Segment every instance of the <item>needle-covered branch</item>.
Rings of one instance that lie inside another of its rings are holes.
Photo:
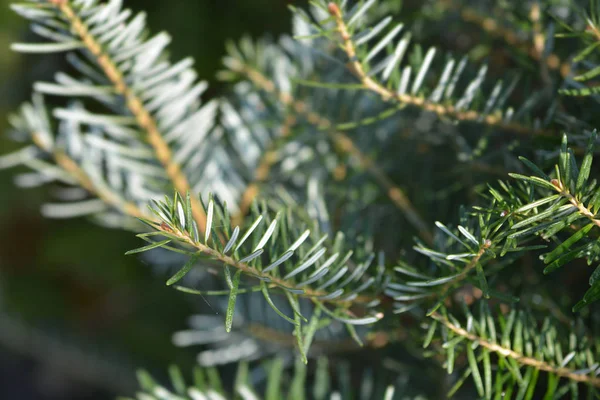
[[[439,351],[446,353],[446,368],[448,373],[452,373],[459,354],[466,353],[466,369],[463,376],[449,392],[452,396],[469,377],[473,379],[479,396],[489,399],[501,392],[507,394],[517,391],[512,396],[520,397],[525,393],[539,389],[538,372],[542,371],[548,374],[546,393],[556,393],[563,390],[578,394],[577,383],[585,384],[594,394],[600,386],[600,379],[596,375],[597,366],[594,362],[598,355],[592,343],[583,338],[572,335],[567,341],[548,318],[540,325],[527,312],[511,310],[507,315],[493,315],[487,306],[482,303],[477,316],[465,309],[466,323],[461,323],[445,310],[431,314],[432,322],[429,326],[425,341],[426,348],[434,341],[439,347]],[[498,367],[492,372],[492,356],[496,356],[499,361],[493,361]],[[435,331],[439,331],[441,343],[437,342]]]
[[[38,33],[51,41],[46,43],[18,43],[11,46],[14,50],[33,53],[70,52],[66,58],[74,67],[75,77],[63,72],[56,74],[56,82],[38,82],[33,86],[37,92],[49,95],[82,99],[66,108],[56,107],[51,113],[62,125],[61,129],[69,144],[83,140],[88,148],[70,145],[70,151],[101,153],[110,167],[105,173],[109,185],[114,186],[119,174],[130,183],[129,196],[143,203],[174,186],[180,194],[211,188],[205,177],[197,178],[199,167],[216,161],[192,156],[191,146],[200,144],[214,127],[215,102],[201,105],[199,97],[206,87],[204,82],[195,82],[196,74],[191,70],[192,60],[187,59],[172,65],[165,58],[165,50],[171,38],[164,33],[148,38],[144,13],[130,19],[130,11],[122,8],[121,2],[49,0],[15,5],[12,9],[39,25]],[[197,199],[193,199],[194,207],[193,214],[199,229],[203,232],[206,224],[206,217]],[[154,180],[152,184],[145,183],[151,176]]]
[[[385,20],[375,27],[362,26],[354,16],[365,14],[377,2],[366,2],[349,20],[342,9],[334,2],[329,2],[327,8],[335,23],[337,32],[342,41],[341,46],[346,55],[348,68],[362,84],[364,88],[377,94],[385,101],[396,101],[402,104],[416,107],[436,114],[441,117],[449,117],[460,122],[474,122],[524,135],[546,135],[553,136],[552,133],[538,126],[530,126],[511,120],[501,111],[511,89],[501,97],[505,100],[500,100],[501,83],[497,85],[490,94],[484,95],[489,98],[484,109],[479,110],[472,104],[476,94],[482,91],[482,86],[487,68],[483,66],[475,79],[471,80],[460,98],[455,99],[453,94],[461,74],[466,65],[465,59],[454,68],[455,60],[447,61],[438,85],[427,99],[425,95],[426,76],[429,71],[437,51],[433,47],[427,52],[413,81],[411,83],[411,66],[404,67],[401,74],[393,72],[400,70],[400,65],[409,45],[411,35],[406,33],[391,52],[389,46],[404,26],[399,24],[370,49],[363,47],[383,29],[378,26],[391,21]],[[372,66],[368,63],[380,53],[390,53],[380,64]],[[381,82],[375,77],[381,73]],[[442,101],[442,94],[447,101]],[[363,46],[359,52],[359,45]]]
[[[367,255],[362,262],[355,264],[351,261],[353,251],[344,251],[343,235],[338,235],[333,243],[329,242],[326,235],[316,236],[308,229],[300,230],[302,223],[290,212],[278,214],[273,220],[266,214],[255,214],[256,219],[243,233],[238,226],[231,228],[228,212],[211,197],[205,209],[207,217],[207,232],[201,236],[191,215],[192,202],[189,194],[184,201],[177,193],[172,201],[167,197],[164,202],[156,202],[152,210],[158,221],[143,220],[156,231],[137,235],[151,244],[129,252],[133,254],[161,248],[189,255],[190,259],[166,284],[173,285],[183,278],[203,257],[215,261],[223,267],[224,278],[229,288],[229,303],[227,308],[226,327],[230,331],[237,295],[244,290],[242,276],[259,282],[260,290],[273,310],[290,323],[296,325],[299,333],[302,321],[308,322],[300,310],[299,301],[306,298],[314,304],[313,317],[322,313],[349,326],[371,324],[384,317],[380,307],[383,292],[387,284],[383,279],[381,267],[375,274],[368,273],[376,268],[373,255]],[[283,294],[290,304],[295,315],[291,317],[281,313],[271,297],[271,292]],[[298,348],[305,349],[303,334],[298,334]],[[315,322],[308,325],[315,329],[319,325]],[[310,330],[306,337],[312,337]]]

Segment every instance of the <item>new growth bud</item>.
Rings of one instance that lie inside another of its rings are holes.
[[[331,15],[335,17],[340,18],[341,16],[341,11],[338,6],[338,5],[332,2],[331,1],[328,5],[328,9]]]

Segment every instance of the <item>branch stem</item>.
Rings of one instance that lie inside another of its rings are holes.
[[[589,219],[593,223],[600,228],[600,220],[595,218],[595,214],[582,203],[577,197],[570,193],[568,188],[560,180],[556,179],[552,179],[551,183],[559,194],[567,199],[572,205],[578,209],[579,213]]]
[[[494,352],[500,356],[510,358],[522,365],[533,367],[573,381],[590,384],[596,387],[600,387],[600,378],[576,373],[572,370],[564,367],[559,367],[552,365],[545,361],[530,357],[525,356],[515,351],[497,344],[489,341],[470,332],[454,324],[449,320],[440,314],[436,312],[430,316],[439,322],[456,334],[490,351]]]
[[[77,162],[62,151],[54,151],[47,149],[43,142],[36,133],[32,133],[32,141],[42,150],[51,154],[58,166],[60,167],[75,179],[79,185],[91,194],[95,195],[105,203],[120,210],[127,215],[136,218],[148,218],[136,204],[126,201],[112,191],[97,186],[93,182]]]
[[[593,223],[600,228],[600,220],[596,219],[594,214],[581,202],[573,195],[569,193],[562,193],[569,201],[570,203],[578,209],[579,213],[589,219]]]
[[[177,230],[173,230],[167,226],[156,223],[155,229],[164,232],[170,236],[175,236],[184,243],[192,247],[198,251],[226,265],[241,271],[245,274],[266,282],[270,288],[279,288],[286,290],[285,288],[296,288],[296,284],[291,281],[276,277],[269,273],[265,273],[246,263],[239,262],[233,258],[214,249],[200,242],[195,241],[188,233]],[[304,286],[303,293],[298,296],[309,298],[323,303],[338,304],[367,304],[377,299],[371,296],[359,295],[351,300],[331,299],[319,299],[319,297],[328,295],[330,293],[309,288]]]

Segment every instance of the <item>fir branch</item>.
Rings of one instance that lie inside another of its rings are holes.
[[[52,42],[12,46],[31,52],[75,51],[69,60],[81,76],[56,75],[56,83],[36,83],[34,91],[67,97],[92,99],[103,114],[88,112],[79,100],[52,111],[59,126],[55,136],[43,108],[27,109],[14,137],[35,143],[0,160],[0,166],[26,165],[37,171],[29,180],[41,183],[55,179],[80,186],[96,198],[86,210],[101,217],[109,206],[146,222],[153,231],[137,235],[146,245],[128,254],[160,248],[189,257],[184,266],[166,282],[173,285],[196,267],[223,274],[223,284],[206,292],[177,286],[186,293],[228,295],[217,308],[224,311],[225,328],[208,335],[220,341],[235,325],[235,301],[248,300],[239,333],[205,353],[214,362],[226,363],[248,356],[235,339],[245,334],[246,343],[268,342],[287,347],[295,344],[305,364],[312,343],[319,352],[350,351],[349,336],[373,350],[398,341],[377,363],[416,354],[409,327],[429,325],[424,347],[432,343],[436,352],[447,352],[446,365],[451,374],[455,361],[467,367],[455,390],[471,375],[480,398],[506,397],[533,398],[547,380],[547,398],[579,393],[579,382],[592,397],[600,386],[596,339],[582,333],[593,321],[572,324],[564,342],[553,318],[540,323],[530,313],[514,310],[492,316],[485,300],[477,318],[468,311],[464,325],[445,307],[458,308],[458,295],[472,289],[472,299],[496,297],[503,308],[517,301],[507,285],[530,285],[529,274],[520,279],[502,268],[515,265],[533,269],[533,253],[546,247],[527,242],[540,236],[557,247],[541,257],[548,273],[577,258],[592,263],[600,260],[600,244],[594,227],[600,227],[600,190],[591,173],[596,134],[591,137],[580,166],[564,139],[555,176],[526,161],[537,176],[511,175],[520,181],[513,186],[500,182],[503,190],[490,188],[491,206],[467,208],[454,229],[435,222],[443,234],[434,236],[408,197],[390,177],[422,166],[423,185],[417,185],[421,199],[436,199],[438,217],[466,198],[453,190],[467,182],[477,191],[482,181],[447,179],[432,168],[452,169],[455,174],[470,157],[470,167],[494,173],[492,163],[504,148],[512,150],[521,142],[461,129],[474,123],[523,135],[525,143],[546,162],[558,137],[544,127],[572,120],[554,111],[568,109],[554,102],[543,122],[529,114],[541,97],[520,91],[527,99],[517,111],[505,104],[516,86],[498,82],[488,93],[484,65],[466,86],[467,63],[448,56],[441,74],[429,67],[439,64],[432,47],[424,56],[418,44],[406,59],[411,33],[396,41],[401,23],[388,32],[389,16],[370,27],[370,14],[388,13],[390,3],[363,0],[357,2],[313,0],[313,19],[301,10],[295,10],[294,31],[310,39],[312,47],[296,46],[288,37],[265,47],[245,41],[226,60],[225,78],[245,80],[234,87],[240,109],[221,102],[223,129],[213,127],[217,101],[200,108],[204,83],[197,83],[190,58],[171,66],[164,51],[169,39],[165,33],[148,40],[142,13],[130,20],[121,0],[35,0],[12,8],[35,22],[34,30]],[[569,73],[556,56],[546,54],[540,2],[534,2],[529,17],[533,42],[522,42],[496,20],[462,11],[462,17],[483,25],[492,35],[506,35],[510,45],[543,65]],[[220,398],[227,395],[215,369],[197,373],[197,388],[188,388],[177,369],[172,369],[173,393],[141,374],[143,398]],[[266,398],[307,398],[307,370],[301,362],[296,363],[297,372],[287,380],[282,361],[271,364]],[[328,187],[326,195],[358,202],[340,207],[333,223],[354,234],[346,242],[343,233],[328,241],[330,225],[320,186],[343,178],[346,158],[366,173],[352,174],[354,188]],[[428,258],[416,268],[407,264],[413,257],[399,247],[390,204],[378,209],[383,191],[423,238],[413,249]],[[404,138],[395,131],[398,120],[425,134],[433,146],[403,159],[404,165],[370,157],[371,152],[392,157]],[[253,399],[252,377],[262,373],[241,363],[231,396]],[[520,299],[569,320],[548,297],[556,292],[542,289]],[[342,391],[367,386],[362,395],[381,393],[378,374],[359,383],[340,377]],[[600,299],[600,266],[589,279],[591,287],[575,309]],[[402,258],[393,270],[403,277],[397,281],[382,252],[378,258],[372,249],[381,247]],[[309,212],[288,207],[271,216],[272,205],[295,204],[298,198],[307,199]],[[372,126],[375,136],[350,137],[344,131]],[[466,122],[458,131],[446,125],[436,133],[435,117],[457,123]],[[403,320],[380,321],[390,311],[408,312]],[[586,38],[596,41],[600,35],[595,15]],[[561,78],[543,68],[548,90]],[[329,378],[327,363],[314,374],[316,383]],[[328,384],[313,388],[315,399],[329,395]],[[153,200],[173,184],[176,193],[161,202]],[[321,88],[302,98],[295,85]],[[455,152],[442,147],[455,132]],[[600,67],[578,78],[582,80],[600,75]],[[308,181],[308,196],[293,192]],[[381,397],[389,400],[394,394],[386,385]],[[267,195],[270,182],[282,197]],[[205,203],[196,193],[214,192]],[[597,46],[597,41],[581,53],[588,56]],[[152,199],[149,217],[141,208]],[[262,357],[267,353],[259,348],[251,357]],[[537,380],[539,371],[548,372],[547,379]],[[422,13],[414,13],[416,24],[422,22]],[[346,90],[358,90],[358,96],[347,96]],[[375,329],[353,328],[378,323]],[[82,211],[81,203],[66,206]],[[545,140],[528,140],[538,136],[552,137]],[[86,196],[78,187],[74,196]],[[510,274],[506,285],[498,280]],[[440,152],[427,151],[438,144]]]
[[[510,348],[504,347],[472,333],[457,325],[436,311],[430,317],[441,323],[457,335],[466,339],[473,343],[477,343],[480,346],[501,356],[509,358],[524,366],[532,367],[558,376],[572,381],[589,384],[600,389],[600,378],[595,376],[581,374],[574,370],[564,367],[559,367],[542,360],[537,359],[532,357],[528,357]]]
[[[586,218],[596,226],[600,227],[600,220],[596,218],[596,214],[581,200],[585,197],[591,197],[589,192],[594,193],[595,185],[585,186],[589,178],[597,135],[595,130],[590,136],[589,141],[581,167],[581,171],[572,167],[573,157],[573,151],[567,148],[567,136],[563,135],[562,145],[560,155],[560,163],[556,167],[557,174],[556,178],[551,178],[545,174],[536,166],[525,158],[521,158],[538,176],[527,177],[519,174],[508,174],[512,177],[522,181],[528,181],[539,187],[556,191],[560,197],[568,201],[578,212],[582,216]],[[536,208],[536,203],[531,203],[523,206],[516,210],[516,214]],[[538,200],[538,202],[543,201],[540,205],[550,202],[554,197],[548,197]],[[520,225],[526,225],[523,221]]]
[[[95,185],[86,173],[75,160],[70,157],[63,151],[56,149],[50,149],[44,142],[38,133],[33,132],[31,135],[33,143],[37,145],[42,150],[50,154],[54,159],[57,165],[74,178],[77,183],[91,194],[96,196],[108,205],[116,208],[125,214],[134,218],[148,218],[148,215],[143,212],[136,204],[124,200],[120,196],[106,188]]]
[[[365,70],[357,55],[356,47],[342,13],[340,7],[331,1],[328,6],[329,13],[334,18],[337,30],[342,40],[342,47],[349,61],[347,65],[349,70],[353,73],[362,84],[364,88],[377,94],[385,101],[394,100],[400,103],[417,107],[424,110],[432,112],[440,116],[447,116],[460,121],[480,122],[493,127],[497,127],[511,131],[518,134],[554,137],[553,133],[542,129],[531,128],[518,123],[504,121],[501,116],[489,114],[485,115],[473,110],[463,111],[452,105],[443,105],[439,103],[429,101],[423,98],[418,96],[394,91],[384,86],[369,76]]]
[[[521,160],[535,173],[534,177],[517,174],[508,174],[522,183],[530,186],[530,191],[516,190],[505,185],[508,196],[504,198],[497,193],[493,195],[512,211],[508,218],[514,218],[508,238],[515,246],[517,241],[533,236],[540,236],[545,239],[552,239],[560,243],[555,249],[544,255],[543,260],[546,265],[543,274],[548,274],[576,259],[587,259],[588,265],[598,260],[600,253],[597,238],[589,234],[594,227],[600,227],[600,219],[596,218],[600,203],[600,191],[595,180],[589,181],[597,135],[595,131],[589,136],[587,149],[580,167],[576,163],[572,150],[567,147],[567,138],[564,134],[557,166],[555,165],[555,175],[553,179],[525,157]],[[577,311],[600,298],[600,282],[598,273],[594,272],[589,281],[591,287],[585,294],[582,300],[574,306],[572,310]],[[564,230],[570,230],[570,236],[566,239],[560,238],[559,233]]]
[[[239,261],[213,248],[194,239],[190,233],[184,230],[161,223],[153,225],[157,231],[162,232],[168,237],[174,237],[201,253],[222,263],[223,267],[229,266],[241,271],[246,275],[251,276],[268,283],[268,288],[281,288],[300,292],[299,296],[313,299],[330,294],[326,291],[316,290],[306,287],[298,288],[293,281],[280,278],[264,272],[252,266],[248,263]],[[378,298],[364,295],[359,295],[351,300],[346,300],[337,298],[331,299],[319,300],[319,302],[335,304],[341,304],[347,306],[351,304],[369,304]]]
[[[402,210],[408,220],[418,231],[420,236],[429,243],[433,242],[433,237],[425,222],[407,196],[391,179],[388,175],[357,147],[349,136],[342,132],[334,130],[334,124],[326,118],[311,110],[307,104],[294,98],[290,94],[278,91],[274,83],[259,71],[248,65],[244,65],[238,60],[232,59],[228,67],[236,72],[247,76],[257,87],[274,96],[283,104],[289,107],[319,129],[325,131],[342,151],[356,158],[362,167],[370,173],[384,190],[395,206]],[[267,157],[268,153],[263,157]]]
[[[79,16],[69,0],[47,0],[58,8],[69,23],[75,33],[95,58],[101,69],[114,86],[116,92],[122,95],[128,108],[134,116],[137,123],[147,134],[147,139],[153,148],[158,159],[164,168],[172,183],[179,193],[184,196],[192,190],[185,175],[178,164],[173,159],[172,152],[158,128],[157,123],[150,113],[145,107],[142,101],[126,83],[122,74],[116,64],[104,50],[95,37],[90,33],[88,28]],[[204,232],[206,225],[206,218],[198,198],[192,196],[193,206],[193,215],[200,231]]]
[[[317,238],[311,237],[309,229],[300,230],[290,211],[269,221],[267,226],[261,222],[269,217],[255,210],[256,219],[241,238],[239,226],[231,231],[228,213],[210,197],[206,210],[208,233],[201,239],[191,219],[189,199],[185,201],[177,194],[172,202],[168,197],[165,202],[156,202],[152,210],[161,222],[144,221],[156,231],[137,235],[150,244],[126,253],[133,254],[148,251],[160,247],[189,256],[189,260],[166,284],[171,285],[184,277],[195,265],[199,257],[215,260],[222,268],[225,280],[230,290],[226,314],[226,332],[231,330],[236,301],[242,276],[257,279],[267,305],[285,320],[294,325],[294,332],[302,358],[306,361],[306,355],[316,330],[325,328],[334,319],[346,325],[355,340],[362,344],[353,326],[372,324],[382,319],[384,315],[380,306],[385,297],[382,293],[387,285],[382,276],[383,270],[381,265],[376,269],[377,274],[366,273],[375,258],[371,253],[358,266],[348,262],[353,251],[343,252],[343,235],[337,235],[328,258],[324,258],[328,248],[324,246],[327,235]],[[273,300],[270,291],[284,294],[289,306],[288,312],[293,312],[293,320]],[[302,314],[300,301],[304,297],[312,303],[310,322]],[[303,321],[309,323],[303,331],[302,326]],[[230,271],[231,266],[235,271],[235,275]],[[324,326],[318,321],[326,321]]]
[[[595,218],[596,216],[582,201],[568,191],[570,190],[565,186],[561,180],[557,179],[553,179],[551,182],[555,187],[558,193],[563,197],[568,200],[570,204],[577,208],[578,212],[583,216],[590,220],[592,223],[598,227],[600,227],[600,219]]]

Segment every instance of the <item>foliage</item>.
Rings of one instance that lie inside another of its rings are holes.
[[[446,395],[462,392],[483,398],[547,398],[599,396],[596,300],[600,299],[600,268],[581,278],[579,259],[591,266],[599,261],[600,194],[593,159],[597,152],[595,89],[581,86],[599,74],[593,63],[598,47],[598,2],[591,1],[587,15],[579,1],[528,1],[496,8],[484,1],[462,11],[450,1],[427,3],[404,22],[389,14],[404,8],[383,0],[325,2],[314,0],[309,8],[293,7],[294,37],[229,43],[220,78],[231,86],[223,98],[201,101],[207,84],[197,81],[190,58],[171,64],[167,57],[168,34],[149,35],[142,14],[133,15],[117,0],[38,0],[12,6],[47,42],[13,44],[15,50],[37,53],[65,53],[74,71],[58,73],[54,82],[36,82],[32,99],[12,121],[14,138],[27,144],[0,159],[0,167],[24,165],[35,171],[19,181],[26,187],[57,181],[62,202],[45,205],[42,211],[50,217],[88,216],[104,225],[134,230],[145,244],[127,254],[140,254],[155,265],[180,264],[165,284],[188,294],[222,296],[211,308],[222,315],[223,329],[215,325],[215,318],[196,318],[191,330],[175,333],[176,345],[204,344],[197,361],[208,367],[239,361],[238,377],[223,390],[215,368],[196,373],[196,388],[188,390],[177,370],[172,369],[173,393],[141,374],[142,398],[219,398],[228,394],[253,399],[257,385],[267,386],[265,398],[305,398],[311,386],[317,399],[327,395],[328,364],[344,356],[363,374],[368,368],[352,358],[346,340],[362,356],[372,355],[384,370],[375,380],[340,378],[341,394],[361,389],[365,398],[397,396],[393,374],[407,380],[410,391],[436,397],[427,383],[436,378]],[[481,50],[492,62],[480,63],[481,57],[451,55],[452,44],[429,47],[437,28],[426,21],[455,17],[495,39]],[[248,365],[278,352],[289,356],[291,346],[299,357],[282,393],[282,361],[273,361],[267,379],[259,366]],[[585,48],[569,60],[571,44],[580,42]],[[566,39],[553,40],[556,29],[567,30]],[[397,368],[397,363],[410,363],[414,368]],[[588,71],[570,75],[583,65]],[[505,67],[513,62],[519,73]]]
[[[307,373],[307,367],[300,361],[296,361],[289,376],[286,366],[286,361],[282,359],[272,359],[266,366],[267,373],[263,386],[262,395],[258,396],[256,390],[251,385],[249,367],[247,363],[240,363],[232,386],[233,392],[226,389],[217,370],[196,368],[194,372],[194,385],[187,386],[180,370],[175,367],[170,367],[169,372],[174,390],[170,390],[156,383],[148,373],[144,371],[138,372],[138,379],[144,394],[138,394],[138,398],[151,399],[161,399],[165,398],[180,399],[201,399],[205,398],[220,399],[231,398],[233,393],[243,399],[276,399],[285,398],[301,400],[306,398],[323,399],[344,395],[346,397],[353,395],[337,388],[337,384],[329,371],[330,367],[326,358],[319,358],[317,362],[316,371],[317,377],[312,387],[306,387]],[[411,391],[400,381],[392,385],[382,386],[377,381],[377,377],[367,376],[362,380],[363,386],[360,391],[362,398],[379,398],[387,400],[399,395],[405,398],[423,399],[419,396],[415,397],[406,394]],[[341,382],[351,379],[348,370],[340,368],[338,372],[338,378]]]

